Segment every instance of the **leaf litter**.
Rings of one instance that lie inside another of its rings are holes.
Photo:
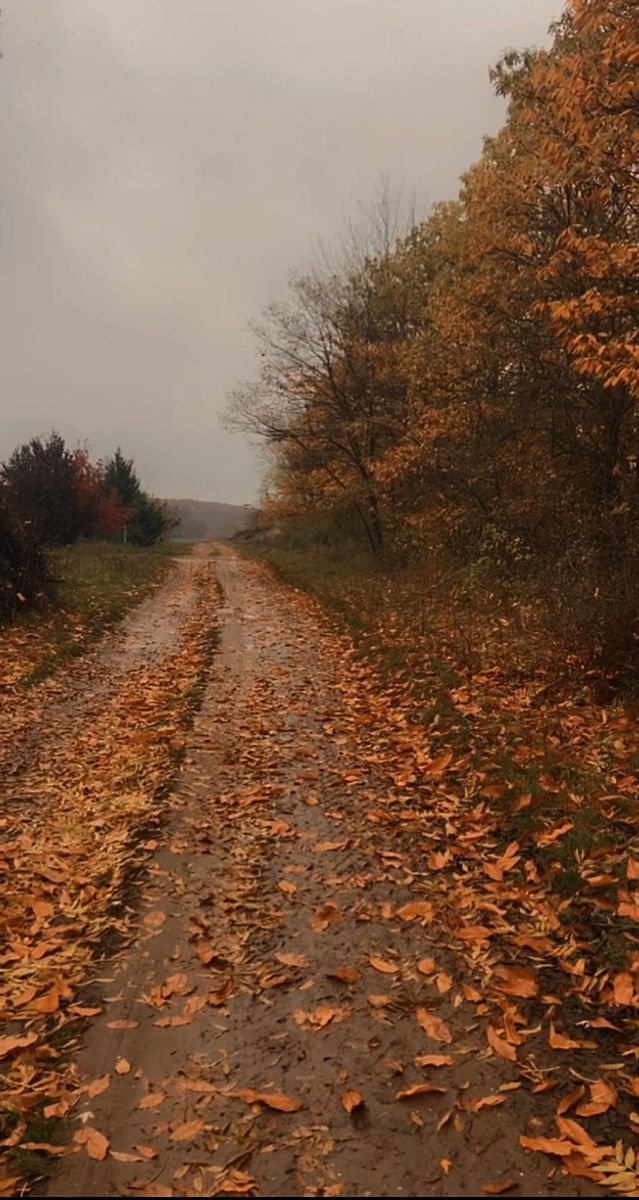
[[[298,764],[295,784],[307,819],[281,815],[283,741],[273,733],[272,701],[283,680],[256,679],[245,697],[245,722],[240,745],[241,787],[236,768],[221,773],[215,800],[246,860],[225,883],[224,911],[231,942],[203,904],[191,917],[190,942],[203,970],[230,972],[218,993],[223,1003],[277,1003],[277,989],[311,989],[313,1003],[295,1008],[285,1039],[343,1039],[353,1021],[370,1025],[369,1078],[382,1066],[385,1029],[402,1029],[416,1071],[437,1071],[437,1085],[424,1078],[392,1086],[401,1119],[437,1134],[452,1176],[465,1119],[479,1119],[490,1144],[490,1124],[525,1094],[533,1108],[519,1107],[520,1132],[506,1119],[514,1160],[521,1146],[524,1169],[553,1172],[555,1189],[568,1171],[570,1187],[636,1188],[635,1159],[623,1139],[601,1136],[599,1121],[611,1117],[632,1139],[635,1089],[636,972],[639,962],[630,929],[618,966],[600,964],[582,924],[561,921],[566,902],[552,892],[552,857],[575,823],[542,815],[543,835],[532,845],[523,835],[504,842],[491,788],[504,798],[487,758],[473,764],[457,747],[442,749],[443,728],[428,729],[415,720],[403,684],[380,689],[367,665],[355,660],[346,638],[326,631],[313,603],[276,587],[257,566],[241,566],[246,592],[271,610],[276,595],[290,630],[294,610],[297,627],[288,671],[297,671],[310,630],[319,648],[317,663],[325,698],[323,782]],[[28,947],[29,969],[19,968],[10,998],[29,997],[18,1011],[35,1041],[6,1049],[13,1076],[9,1100],[18,1114],[21,1095],[75,1103],[81,1086],[71,1061],[58,1070],[37,1048],[46,1045],[47,1024],[33,1003],[60,986],[50,1001],[55,1021],[65,1022],[108,922],[96,904],[88,854],[78,856],[80,881],[72,881],[57,825],[33,896],[29,929],[8,944]],[[186,1194],[252,1194],[261,1185],[243,1166],[269,1137],[276,1146],[300,1138],[299,1180],[319,1184],[325,1194],[340,1194],[332,1163],[338,1153],[330,1128],[336,1117],[303,1116],[312,1107],[312,1073],[299,1095],[258,1080],[229,1080],[223,1075],[200,1094],[206,1102],[241,1100],[251,1111],[232,1134],[242,1161],[219,1164],[210,1148],[201,1167],[189,1168],[172,1183]],[[593,880],[594,913],[601,902],[599,877],[620,879],[616,900],[605,899],[605,920],[630,919],[635,858],[623,847],[578,860],[584,878]],[[112,897],[126,870],[122,826],[105,796],[81,795],[89,813],[99,811],[113,869]],[[171,1142],[219,1138],[219,1124],[198,1113],[168,1127]],[[352,938],[354,967],[318,971],[324,939]],[[344,1080],[336,1092],[336,1108],[375,1121],[376,1105]],[[100,1163],[129,1150],[108,1147],[107,1132],[89,1127],[73,1140]],[[308,678],[289,680],[289,717],[313,729],[304,697]],[[61,888],[74,899],[72,955],[56,921]],[[302,867],[295,889],[281,889],[283,855],[291,840]],[[180,1075],[140,1097],[138,1109],[162,1110]],[[164,1004],[179,1000],[185,972],[175,968],[158,983]],[[352,1011],[324,991],[319,978],[355,993]],[[480,1185],[487,1195],[511,1189],[513,1178],[495,1179],[495,1172]],[[269,1112],[271,1121],[303,1121],[284,1134],[268,1124],[256,1133]],[[473,1079],[495,1078],[495,1090],[472,1095]],[[349,853],[344,867],[319,847],[329,844]],[[420,1053],[430,1042],[444,1042],[451,1054]],[[165,921],[141,921],[152,941]],[[197,844],[211,843],[205,827],[189,831]],[[560,792],[549,771],[541,779],[550,796]],[[389,992],[381,996],[369,990],[381,973]],[[371,887],[387,892],[382,905],[367,901]],[[84,945],[88,906],[92,901],[91,934]],[[255,963],[271,941],[271,962]],[[87,760],[107,771],[99,752]],[[156,1185],[144,1178],[132,1195]],[[136,792],[133,826],[142,819]],[[126,1032],[136,1021],[110,1022]],[[127,935],[130,916],[115,921]],[[265,894],[270,857],[277,859]],[[318,804],[304,800],[310,783]]]

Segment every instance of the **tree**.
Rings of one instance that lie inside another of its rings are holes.
[[[133,543],[143,546],[151,546],[166,536],[176,523],[163,502],[143,490],[132,458],[126,459],[119,446],[110,460],[106,464],[103,477],[104,487],[112,492],[128,515],[125,524],[127,538]]]
[[[105,482],[104,469],[102,463],[92,463],[86,449],[78,449],[73,454],[75,501],[78,517],[79,532],[83,536],[91,538],[112,537],[123,530],[130,513],[122,504],[116,490]]]
[[[230,402],[229,422],[279,447],[285,476],[298,479],[297,499],[302,509],[310,505],[337,513],[353,512],[373,552],[378,555],[384,545],[384,522],[374,464],[403,419],[405,396],[398,358],[415,322],[414,296],[393,252],[393,237],[402,227],[402,217],[392,199],[385,193],[368,215],[364,231],[352,230],[335,265],[325,254],[310,273],[291,279],[288,303],[270,305],[254,328],[260,349],[262,364],[259,381],[236,390]]]
[[[52,432],[47,439],[34,438],[16,449],[2,468],[2,477],[5,487],[5,503],[13,514],[16,521],[35,542],[54,545],[68,544],[76,540],[79,532],[79,516],[75,500],[75,476],[73,456],[58,433]]]

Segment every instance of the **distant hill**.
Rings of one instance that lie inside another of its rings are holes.
[[[251,525],[255,518],[256,510],[248,505],[236,505],[217,502],[188,499],[168,499],[166,502],[173,513],[180,518],[180,525],[176,528],[173,536],[181,539],[199,541],[220,538],[228,538]]]

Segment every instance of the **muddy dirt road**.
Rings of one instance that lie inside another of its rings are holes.
[[[565,1180],[551,1159],[522,1150],[519,1134],[540,1134],[536,1093],[544,1076],[523,1073],[488,1046],[480,996],[463,961],[452,954],[436,916],[441,897],[410,818],[390,821],[387,802],[401,794],[402,721],[382,698],[360,703],[368,684],[349,659],[349,643],[322,628],[312,605],[227,549],[221,551],[216,567],[223,591],[218,650],[170,805],[168,821],[147,875],[131,946],[97,969],[90,994],[103,1010],[92,1021],[76,1063],[87,1088],[70,1117],[78,1151],[60,1159],[46,1191],[49,1196],[184,1195],[474,1195],[485,1186],[526,1196],[598,1192],[587,1180]]]

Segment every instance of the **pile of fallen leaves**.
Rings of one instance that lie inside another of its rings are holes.
[[[202,676],[211,654],[216,591],[210,564],[200,565],[194,583],[196,594],[177,644],[163,659],[124,675],[116,691],[101,710],[100,724],[84,723],[42,763],[36,761],[31,776],[21,777],[19,798],[0,817],[0,855],[2,908],[1,1001],[6,1033],[0,1039],[2,1086],[0,1097],[0,1144],[7,1150],[34,1148],[30,1127],[42,1118],[63,1117],[68,1109],[69,1055],[83,1024],[97,1009],[76,1000],[94,961],[116,939],[127,939],[132,913],[126,894],[149,853],[158,845],[152,829],[161,816],[161,803],[184,743],[184,729],[194,705]],[[0,1180],[0,1194],[12,1194],[16,1183],[10,1168]]]
[[[340,783],[356,800],[374,780],[366,820],[397,841],[397,868],[402,864],[415,895],[414,913],[387,911],[388,918],[414,919],[441,932],[474,981],[458,998],[473,1001],[485,1028],[486,1050],[512,1064],[535,1096],[548,1093],[552,1123],[537,1137],[521,1136],[522,1147],[550,1155],[565,1171],[627,1194],[639,1194],[639,1176],[630,1142],[639,1134],[639,1045],[639,843],[635,813],[639,765],[639,742],[632,714],[620,701],[601,707],[586,686],[550,687],[542,672],[526,677],[502,664],[474,666],[430,658],[428,639],[414,639],[398,667],[388,669],[405,632],[400,615],[384,614],[361,633],[356,645],[345,635],[329,647],[329,659],[343,663],[343,710],[324,729],[344,751]],[[432,1040],[448,1043],[450,1034],[437,1018],[423,1010],[419,1022]],[[418,849],[424,869],[410,873]],[[352,769],[355,745],[359,766]]]

